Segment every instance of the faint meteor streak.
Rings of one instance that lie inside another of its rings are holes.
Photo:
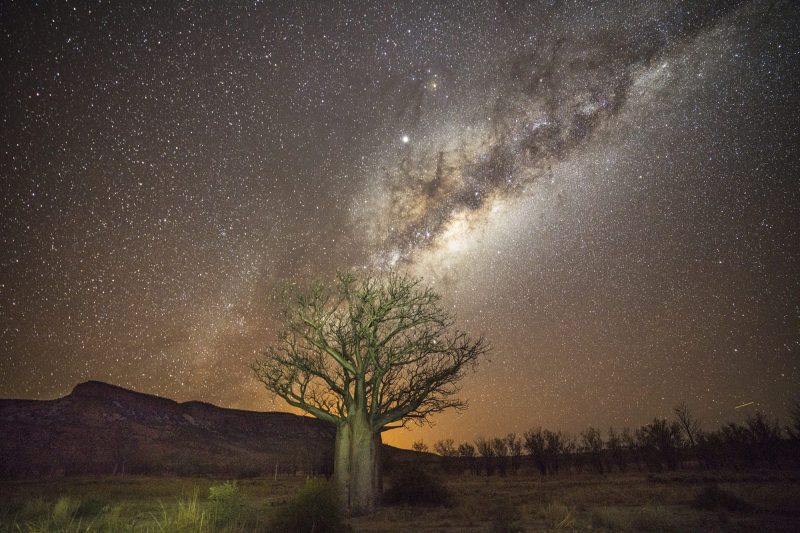
[[[754,402],[752,401],[741,404],[735,407],[735,409],[740,409],[754,404]]]

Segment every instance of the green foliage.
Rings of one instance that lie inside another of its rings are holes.
[[[722,489],[716,485],[710,485],[701,490],[694,499],[693,504],[694,508],[702,510],[718,510],[722,509],[730,511],[740,512],[744,512],[752,509],[752,506],[735,495]]]
[[[51,521],[54,526],[65,526],[72,523],[78,510],[81,502],[73,499],[68,496],[63,496],[56,501],[51,513]]]
[[[235,497],[238,493],[237,481],[227,481],[223,483],[215,485],[211,485],[209,488],[209,499],[213,501],[224,501]]]
[[[86,517],[92,517],[100,514],[105,510],[106,506],[103,502],[93,498],[83,500],[79,501],[78,507],[74,516],[81,518]]]
[[[50,513],[50,505],[43,497],[37,497],[26,500],[20,509],[17,514],[17,519],[24,521],[26,521],[40,517]]]
[[[350,531],[349,526],[343,522],[343,517],[340,502],[331,485],[318,478],[311,478],[293,499],[284,507],[277,510],[271,521],[271,528],[275,531],[290,531],[299,533],[310,532],[318,533],[327,532],[345,532]]]
[[[203,532],[211,530],[211,520],[208,512],[203,509],[198,500],[197,492],[195,492],[192,497],[178,501],[177,510],[170,510],[162,505],[162,512],[161,519],[153,515],[157,525],[157,530],[161,532],[182,531],[192,531]]]
[[[236,480],[232,481],[227,481],[221,484],[213,485],[209,487],[209,500],[213,503],[215,516],[218,521],[228,521],[240,511],[241,505],[239,491]]]
[[[391,505],[434,506],[452,506],[452,498],[449,492],[440,481],[432,476],[418,464],[410,464],[409,466],[397,472],[394,477],[392,487],[384,494],[384,502]]]

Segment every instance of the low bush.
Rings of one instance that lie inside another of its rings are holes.
[[[540,514],[547,524],[549,528],[557,530],[562,529],[570,529],[575,527],[576,523],[575,515],[574,511],[565,505],[556,502],[552,502],[540,508]]]
[[[710,485],[701,490],[694,499],[693,504],[694,508],[702,510],[717,510],[721,509],[738,512],[742,512],[750,510],[752,506],[735,495],[722,489],[716,485]]]
[[[287,505],[278,509],[272,518],[271,524],[271,530],[278,531],[290,531],[299,533],[344,532],[351,531],[350,527],[343,522],[343,516],[339,500],[332,486],[323,480],[316,478],[308,479],[304,487]]]
[[[226,481],[225,483],[209,486],[209,499],[213,508],[215,522],[228,522],[235,518],[240,514],[242,508],[238,485],[236,481]]]
[[[72,523],[77,513],[80,506],[80,501],[73,499],[68,496],[63,496],[58,499],[54,505],[51,514],[51,521],[54,526],[65,526]]]
[[[491,507],[490,512],[493,533],[516,533],[526,531],[522,523],[523,518],[522,513],[519,508],[507,500],[499,500]]]
[[[452,507],[452,496],[445,486],[437,479],[432,476],[419,465],[411,464],[405,468],[396,470],[391,488],[384,495],[384,503],[391,505],[436,506]]]
[[[176,508],[167,508],[162,503],[162,513],[160,518],[155,515],[151,516],[156,523],[159,531],[183,531],[188,530],[200,532],[210,531],[212,526],[211,518],[207,512],[202,509],[196,492],[189,498],[185,498],[179,501]]]
[[[209,499],[216,502],[228,502],[237,498],[238,494],[238,488],[236,480],[232,481],[227,481],[221,484],[209,486]]]

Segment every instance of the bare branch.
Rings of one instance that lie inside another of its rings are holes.
[[[353,409],[364,409],[375,432],[401,427],[410,422],[425,423],[431,415],[450,408],[462,409],[466,404],[456,398],[460,380],[490,348],[482,338],[474,340],[454,328],[454,319],[440,304],[440,296],[417,280],[391,272],[381,277],[339,274],[331,288],[318,283],[289,297],[284,312],[285,329],[275,347],[269,349],[254,367],[257,377],[273,393],[318,417],[335,422],[347,420]]]

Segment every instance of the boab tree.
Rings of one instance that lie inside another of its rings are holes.
[[[455,397],[462,377],[489,348],[482,338],[474,339],[454,327],[454,317],[440,305],[440,296],[417,279],[390,272],[383,276],[339,274],[331,286],[318,282],[303,290],[289,291],[283,310],[284,328],[275,344],[269,347],[253,366],[256,376],[267,388],[289,404],[336,425],[334,480],[350,512],[356,514],[373,510],[380,493],[380,469],[379,456],[382,432],[404,426],[410,422],[424,423],[434,414],[450,408],[462,408],[465,404]]]

